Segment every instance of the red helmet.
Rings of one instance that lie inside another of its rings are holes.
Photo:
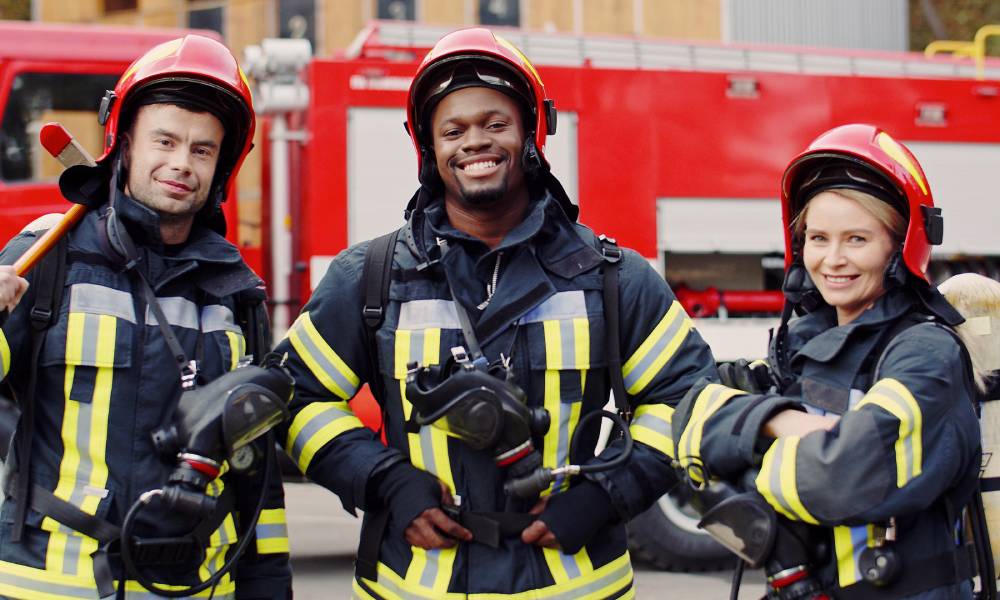
[[[509,42],[486,28],[467,28],[450,33],[437,42],[420,64],[409,88],[407,103],[407,128],[418,156],[418,173],[422,173],[424,154],[429,152],[432,144],[427,128],[429,119],[434,107],[448,93],[467,87],[479,86],[495,89],[511,96],[525,107],[532,129],[529,133],[529,139],[541,163],[547,166],[544,154],[546,136],[555,133],[556,115],[554,103],[546,98],[544,86],[538,73],[522,52]]]
[[[119,80],[114,91],[107,91],[101,103],[98,120],[105,126],[104,152],[97,162],[102,163],[111,157],[119,144],[119,137],[128,129],[137,109],[145,104],[172,103],[200,112],[209,112],[221,121],[226,132],[211,195],[217,206],[229,193],[241,164],[251,149],[255,123],[251,92],[245,75],[230,50],[218,41],[199,35],[188,35],[155,46],[131,64]]]
[[[781,199],[786,251],[786,269],[791,265],[799,249],[795,248],[791,224],[808,201],[821,191],[838,188],[850,188],[869,193],[887,202],[903,215],[908,223],[902,250],[903,261],[908,271],[928,282],[927,272],[931,251],[930,247],[941,243],[943,226],[940,208],[935,208],[927,179],[914,155],[885,131],[875,126],[864,124],[850,124],[834,128],[822,134],[789,164],[782,179]]]

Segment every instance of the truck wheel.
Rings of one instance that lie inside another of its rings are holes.
[[[638,558],[660,569],[669,571],[696,572],[724,570],[734,568],[736,557],[696,526],[700,519],[681,496],[668,494],[663,496],[646,511],[632,519],[628,526],[630,551]]]

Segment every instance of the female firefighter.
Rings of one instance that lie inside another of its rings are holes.
[[[786,240],[785,312],[769,353],[771,388],[746,391],[703,381],[680,403],[672,421],[678,459],[696,483],[709,477],[741,482],[756,490],[798,536],[808,535],[808,555],[782,569],[768,568],[769,597],[920,598],[971,597],[969,552],[955,539],[958,516],[974,491],[980,460],[980,437],[974,405],[975,390],[967,353],[950,328],[963,319],[927,281],[930,245],[940,243],[942,222],[922,170],[911,152],[878,127],[855,124],[837,127],[821,135],[787,167],[782,183],[783,222]],[[815,588],[802,596],[788,593],[808,576]]]

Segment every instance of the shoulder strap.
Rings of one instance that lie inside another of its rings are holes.
[[[66,275],[66,265],[68,250],[68,240],[64,235],[54,248],[41,261],[35,273],[32,286],[34,293],[30,317],[32,332],[32,347],[28,385],[25,389],[25,398],[18,398],[22,415],[17,437],[17,471],[14,493],[16,510],[11,542],[20,542],[28,504],[30,480],[30,458],[34,419],[34,397],[38,381],[38,366],[45,332],[58,319]]]
[[[394,249],[400,230],[398,229],[372,240],[366,250],[361,282],[363,297],[362,316],[368,328],[373,331],[380,327],[384,314],[384,308],[388,300]]]
[[[383,321],[385,307],[388,303],[394,252],[401,228],[372,239],[366,250],[361,279],[362,303],[362,317],[366,325],[368,334],[368,350],[370,358],[371,374],[368,382],[372,393],[380,405],[385,395],[381,378],[378,374],[379,369],[377,344],[375,334]]]
[[[619,264],[624,254],[614,238],[601,234],[598,238],[605,263],[603,270],[603,305],[605,316],[608,357],[608,371],[616,408],[618,412],[626,422],[630,422],[632,416],[622,373],[622,364],[620,348]]]

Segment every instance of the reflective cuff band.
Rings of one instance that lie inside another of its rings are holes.
[[[284,507],[275,509],[263,509],[255,529],[257,549],[258,554],[268,554],[289,553],[289,546],[286,519]]]
[[[764,456],[761,468],[755,480],[759,492],[776,510],[790,519],[818,525],[818,520],[807,511],[799,497],[796,478],[796,451],[801,438],[797,436],[780,437],[769,449]]]
[[[296,414],[292,422],[285,447],[293,460],[297,463],[302,473],[306,472],[315,453],[341,433],[364,426],[350,409],[346,402],[315,402],[308,405]]]
[[[685,469],[693,464],[701,462],[701,442],[705,424],[710,417],[729,400],[736,396],[746,394],[742,391],[734,389],[718,384],[710,384],[701,391],[696,400],[689,420],[678,442],[677,451],[679,461]],[[701,469],[688,469],[690,478],[699,484],[702,480]]]
[[[675,458],[675,447],[672,435],[672,417],[675,409],[663,404],[640,405],[636,410],[633,420],[629,429],[635,441],[641,442],[655,449],[671,458]]]

